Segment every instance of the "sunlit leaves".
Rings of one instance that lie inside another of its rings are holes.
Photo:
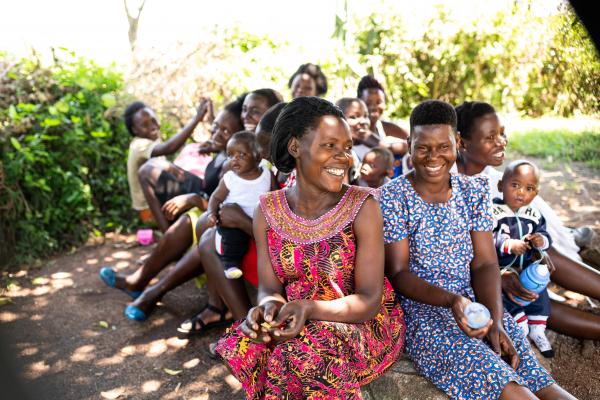
[[[122,106],[119,94],[123,84],[121,76],[113,70],[97,66],[91,61],[75,58],[72,54],[56,52],[62,61],[45,67],[36,58],[5,62],[0,56],[0,65],[13,65],[7,73],[0,102],[9,101],[5,108],[0,105],[0,172],[5,182],[0,191],[0,218],[3,222],[0,233],[3,243],[0,253],[0,265],[15,260],[22,262],[44,255],[61,247],[67,248],[84,239],[92,231],[129,225],[129,204],[126,174],[126,153],[130,137],[125,131],[121,120]]]

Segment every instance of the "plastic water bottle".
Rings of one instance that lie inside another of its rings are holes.
[[[479,329],[486,326],[491,317],[488,309],[482,304],[476,302],[472,302],[465,308],[464,312],[467,318],[467,324],[473,329]]]
[[[550,274],[548,269],[546,265],[537,263],[531,265],[521,272],[519,279],[524,288],[536,293],[540,293],[545,289],[548,284],[550,280]],[[527,305],[531,303],[531,301],[526,301],[517,297],[514,298],[523,305]]]

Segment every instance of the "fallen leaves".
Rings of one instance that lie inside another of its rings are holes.
[[[12,304],[13,302],[10,298],[6,297],[0,297],[0,307],[5,305]]]
[[[44,277],[37,277],[33,279],[32,282],[33,285],[43,285],[48,283],[49,281],[49,279]]]
[[[123,389],[119,388],[108,391],[105,391],[100,393],[101,397],[108,400],[113,400],[117,399],[123,395]]]
[[[172,376],[180,375],[179,374],[183,371],[181,370],[174,370],[166,368],[163,368],[163,371]]]

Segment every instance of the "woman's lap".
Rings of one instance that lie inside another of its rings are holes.
[[[309,322],[303,332],[298,337],[274,344],[268,344],[252,342],[240,332],[239,325],[244,321],[237,321],[219,341],[216,350],[235,376],[239,379],[249,396],[259,397],[265,394],[277,396],[286,393],[294,398],[304,398],[310,392],[330,393],[335,398],[352,398],[360,389],[359,369],[354,367],[357,363],[353,359],[352,350],[347,346],[343,346],[344,334],[337,338],[333,338],[329,335],[313,335],[307,332],[318,330],[321,323]],[[335,342],[336,346],[331,345]]]
[[[483,341],[467,337],[455,323],[450,311],[446,309],[414,317],[423,321],[419,327],[410,329],[411,321],[407,321],[407,352],[412,359],[418,371],[451,396],[455,398],[474,399],[483,397],[498,398],[507,382],[514,381],[535,392],[555,382],[541,366],[532,351],[526,338],[509,315],[505,313],[504,320],[505,330],[512,340],[522,362],[516,372],[507,364]]]

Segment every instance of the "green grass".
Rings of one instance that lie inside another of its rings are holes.
[[[527,156],[543,158],[549,158],[553,160],[560,160],[584,162],[589,168],[600,169],[600,132],[594,131],[589,131],[573,132],[562,130],[529,130],[524,132],[518,132],[511,134],[509,138],[508,151],[511,153],[515,152]]]

